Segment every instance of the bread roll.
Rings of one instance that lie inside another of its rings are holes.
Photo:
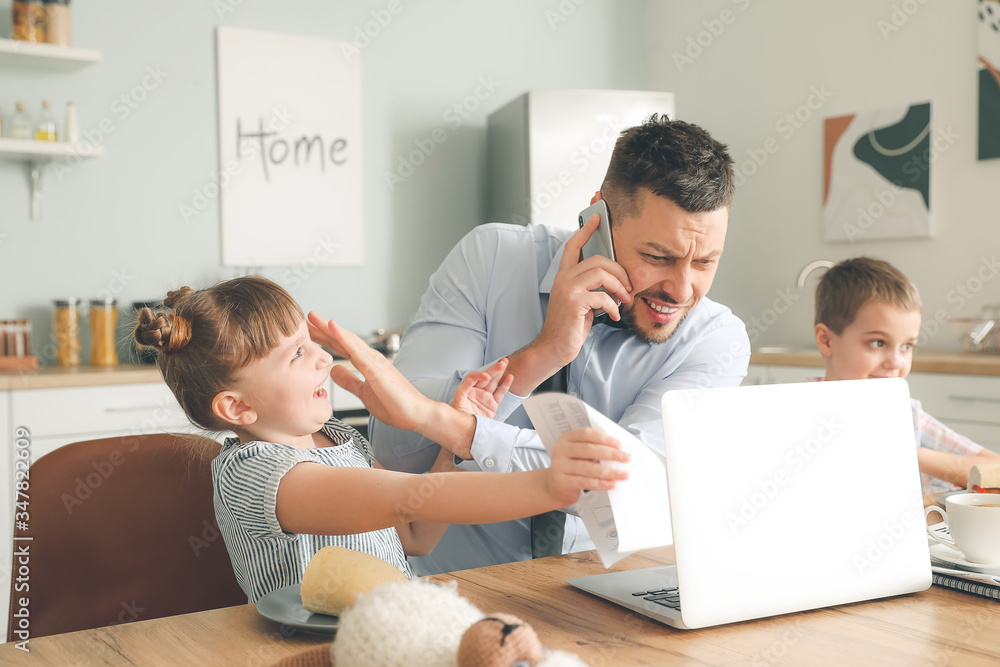
[[[976,464],[971,467],[968,479],[968,490],[973,492],[1000,493],[1000,464]]]
[[[310,612],[332,615],[338,615],[355,601],[358,596],[370,591],[379,584],[396,581],[406,581],[407,577],[397,568],[381,559],[366,553],[328,545],[316,553],[307,565],[301,585],[301,595],[303,607]]]

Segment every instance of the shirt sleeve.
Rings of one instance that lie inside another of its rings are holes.
[[[735,318],[727,323],[712,327],[705,331],[681,364],[669,374],[654,373],[649,381],[642,387],[633,403],[627,406],[617,423],[659,454],[664,455],[661,399],[664,392],[674,389],[682,389],[738,386],[746,375],[750,356],[750,346],[745,327]],[[461,468],[501,472],[529,470],[547,467],[551,461],[535,430],[478,418],[471,451],[473,462],[465,462]]]
[[[252,537],[261,539],[274,538],[289,540],[298,539],[298,534],[283,532],[276,516],[276,495],[281,478],[293,467],[301,462],[310,460],[306,451],[299,452],[265,443],[257,443],[240,449],[221,465],[216,477],[217,491],[220,501],[240,524]]]
[[[957,433],[924,411],[918,402],[913,405],[915,426],[919,437],[919,446],[936,451],[961,455],[976,455],[982,451],[983,447],[975,443],[968,438]]]
[[[394,364],[411,383],[427,397],[449,404],[461,380],[470,371],[488,367],[497,360],[485,358],[487,341],[486,302],[497,243],[495,236],[475,229],[453,249],[437,271],[431,277],[416,316],[404,336]],[[437,444],[419,434],[389,426],[372,417],[370,431],[376,457],[386,468],[421,473],[431,468],[439,450]],[[503,422],[520,404],[519,398],[508,394],[501,403],[495,419]],[[448,369],[442,373],[441,359],[448,359]]]

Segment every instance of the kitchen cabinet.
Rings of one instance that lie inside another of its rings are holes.
[[[957,432],[994,451],[1000,452],[1000,356],[920,351],[914,358],[913,369],[907,378],[911,396],[919,400],[926,412]],[[824,374],[822,358],[813,351],[797,353],[754,353],[744,385],[799,382]],[[766,363],[772,359],[779,363]]]
[[[87,143],[51,142],[0,138],[0,160],[26,163],[29,167],[30,184],[31,220],[41,221],[42,180],[45,169],[55,160],[60,159],[71,165],[103,155],[103,147]],[[100,52],[93,50],[47,44],[38,44],[8,39],[0,39],[0,66],[38,69],[60,72],[72,71],[100,60]]]

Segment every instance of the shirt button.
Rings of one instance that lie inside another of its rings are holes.
[[[574,398],[577,398],[578,396],[577,392],[570,392],[569,395],[570,396]]]
[[[485,467],[490,469],[494,467],[495,466],[495,462],[493,458],[489,457],[484,460]]]

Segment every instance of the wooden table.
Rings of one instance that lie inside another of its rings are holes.
[[[434,576],[437,581],[457,580],[460,592],[483,610],[513,613],[532,625],[546,646],[576,653],[592,666],[689,664],[764,667],[780,665],[849,665],[994,666],[1000,664],[1000,602],[935,586],[923,593],[693,631],[674,630],[571,588],[563,582],[567,577],[603,572],[594,551]],[[9,644],[0,646],[0,663],[14,665],[269,665],[284,657],[326,642],[331,638],[294,632],[257,616],[253,605],[236,607],[34,639],[29,642],[30,655]],[[614,569],[629,569],[674,562],[671,548],[640,553],[620,562]]]

